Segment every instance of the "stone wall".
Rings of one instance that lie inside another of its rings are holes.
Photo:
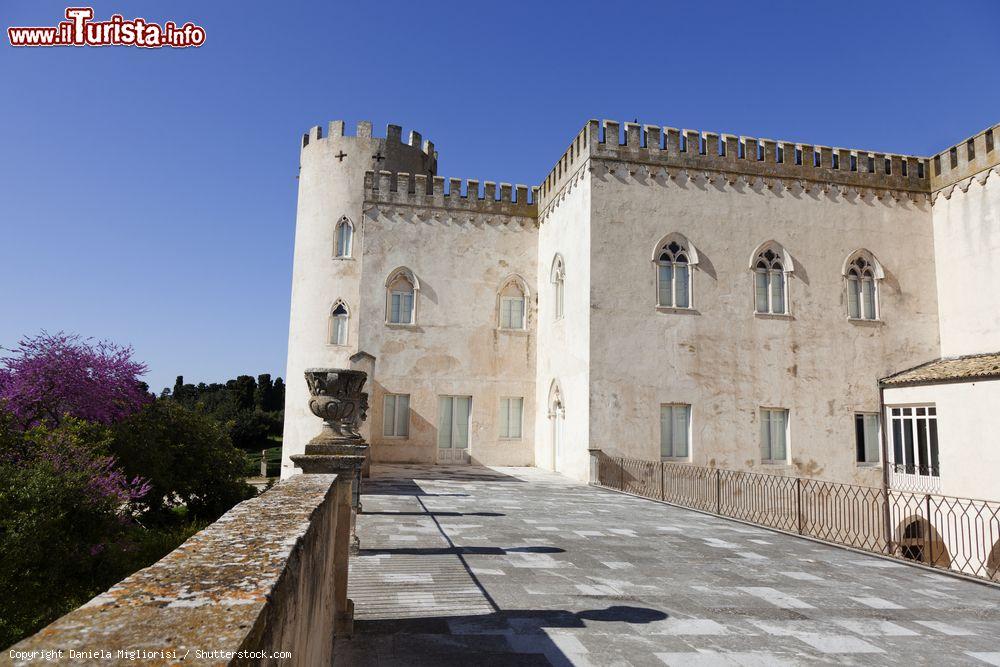
[[[241,503],[152,566],[134,574],[14,647],[2,660],[26,665],[31,652],[64,650],[66,663],[104,664],[130,661],[117,651],[148,652],[137,657],[140,664],[175,664],[182,656],[197,664],[278,664],[278,660],[261,657],[260,652],[288,651],[291,657],[281,664],[331,664],[334,638],[335,602],[335,535],[342,502],[349,501],[349,484],[335,484],[336,475],[297,475],[255,498]],[[96,655],[70,661],[68,651],[108,651],[110,659]],[[198,656],[198,651],[223,653]]]
[[[472,396],[468,455],[472,462],[490,465],[529,465],[534,464],[536,295],[537,233],[534,204],[528,201],[526,187],[484,183],[481,197],[477,181],[466,181],[464,197],[459,179],[448,179],[449,191],[444,192],[444,178],[425,179],[405,174],[367,174],[363,229],[358,342],[360,350],[374,356],[369,417],[373,461],[434,463],[441,456],[437,448],[439,396]],[[388,324],[386,314],[387,278],[401,267],[411,272],[418,284],[415,294],[415,321],[411,324]],[[512,279],[527,289],[525,330],[504,330],[499,327],[499,291]],[[404,437],[383,436],[383,407],[385,394],[409,394],[409,433]],[[500,438],[500,398],[524,398],[521,438]]]
[[[1000,164],[982,170],[953,185],[947,186],[936,194],[933,206],[933,216],[937,270],[937,286],[941,331],[941,356],[953,356],[1000,351]],[[995,149],[986,155],[1000,160],[1000,149]]]
[[[850,483],[878,485],[881,471],[855,463],[854,412],[879,412],[878,380],[887,374],[938,355],[938,322],[934,274],[935,252],[929,201],[923,198],[879,196],[845,187],[806,187],[787,181],[776,183],[708,178],[698,171],[667,176],[636,168],[633,163],[593,158],[592,182],[591,357],[591,442],[607,452],[645,459],[659,458],[659,404],[691,404],[691,464],[811,477]],[[692,310],[656,308],[656,265],[651,261],[662,238],[679,232],[697,251],[699,262],[692,272]],[[756,248],[773,239],[790,255],[792,271],[787,280],[789,315],[762,315],[754,312],[754,275],[750,264]],[[849,320],[843,265],[859,248],[872,252],[886,272],[879,285],[880,308],[878,321]],[[786,465],[761,464],[759,414],[760,407],[789,409],[788,460]]]

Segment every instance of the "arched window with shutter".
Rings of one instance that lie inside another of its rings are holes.
[[[842,273],[846,279],[848,319],[857,320],[867,320],[874,321],[880,319],[879,284],[884,275],[881,265],[872,253],[865,249],[859,249],[850,255],[845,261]]]
[[[755,313],[762,314],[785,315],[789,314],[788,284],[787,277],[794,269],[791,257],[779,243],[768,241],[757,248],[751,258],[750,268],[753,272],[754,280],[754,297]]]
[[[693,309],[693,282],[692,270],[698,263],[698,252],[683,235],[673,233],[661,239],[654,249],[653,261],[656,268],[656,305],[661,308]]]
[[[347,345],[348,341],[349,321],[349,312],[346,305],[342,300],[338,300],[334,305],[331,311],[329,327],[329,344],[342,346]]]

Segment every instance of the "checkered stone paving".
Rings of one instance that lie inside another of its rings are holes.
[[[1000,589],[643,499],[594,488],[536,468],[377,465],[363,487],[363,512],[357,525],[363,551],[351,563],[349,596],[355,601],[355,635],[335,644],[337,665],[695,665],[1000,665]]]

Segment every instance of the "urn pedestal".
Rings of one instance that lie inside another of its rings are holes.
[[[305,371],[305,378],[310,391],[309,407],[312,413],[324,421],[320,433],[307,443],[304,454],[290,457],[294,464],[306,474],[336,474],[350,477],[352,481],[351,506],[351,550],[356,553],[359,547],[356,531],[356,514],[362,511],[360,499],[361,474],[368,458],[369,446],[359,433],[360,424],[367,418],[368,394],[362,391],[367,377],[365,372],[356,370],[315,368]]]

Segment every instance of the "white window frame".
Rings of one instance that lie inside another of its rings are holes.
[[[869,467],[881,465],[881,420],[878,412],[855,411],[853,415],[853,423],[855,435],[855,461],[858,466]],[[858,459],[859,447],[863,452],[863,460]],[[874,435],[874,442],[869,443],[869,436]],[[859,417],[861,421],[861,431],[858,430]],[[861,434],[861,439],[857,438]]]
[[[924,477],[940,477],[940,438],[938,430],[936,403],[922,403],[920,404],[895,404],[886,406],[887,431],[889,440],[888,450],[890,455],[893,472]],[[927,440],[927,465],[922,465],[919,438],[919,422],[923,422]],[[906,432],[910,435],[909,447],[906,441]],[[899,424],[899,441],[897,441],[897,420]],[[902,461],[897,457],[897,444]]]
[[[392,439],[405,439],[409,438],[410,407],[410,394],[387,393],[383,395],[382,430],[383,438]],[[388,408],[390,401],[392,404],[392,427],[390,433],[386,433],[386,417],[388,413]],[[400,403],[404,403],[405,418],[401,424],[399,416]]]
[[[518,276],[509,276],[502,284],[498,294],[498,329],[504,331],[524,331],[528,329],[528,290],[525,281]],[[509,304],[517,300],[521,302],[519,315],[520,319],[520,326],[513,326],[511,322],[506,320],[506,315],[514,312],[509,309]],[[517,295],[506,293],[513,289],[517,291]]]
[[[347,346],[350,336],[349,330],[350,320],[350,311],[344,301],[338,300],[331,309],[328,327],[328,334],[327,341],[329,345],[338,346]],[[342,322],[343,341],[335,340],[335,335],[338,329],[338,321]],[[343,314],[337,314],[337,309],[343,309]]]
[[[656,291],[655,298],[656,308],[664,311],[683,310],[694,310],[694,269],[699,263],[698,252],[686,238],[677,233],[672,233],[660,240],[654,249],[652,261],[655,269],[655,279]],[[663,293],[662,274],[665,268],[670,270],[670,294],[668,300]],[[678,292],[677,270],[682,270],[686,274],[687,286],[685,292]],[[680,305],[678,295],[682,294],[686,297],[687,305]]]
[[[760,424],[760,439],[761,461],[762,465],[788,465],[790,450],[789,442],[790,428],[790,411],[786,408],[761,406],[758,413]],[[774,441],[773,414],[783,414],[783,438],[784,456],[780,458],[774,458]],[[765,422],[767,424],[766,437],[764,426]]]
[[[352,258],[353,248],[354,224],[344,215],[338,222],[335,227],[334,242],[334,257],[338,259],[348,259]],[[341,248],[341,229],[347,229],[346,248]]]
[[[849,321],[870,322],[881,322],[880,293],[881,281],[884,277],[884,272],[879,262],[872,253],[863,248],[851,254],[845,261],[842,273],[845,279],[845,285],[847,300],[847,316]]]
[[[413,272],[405,267],[401,267],[390,273],[386,281],[386,301],[385,324],[395,327],[416,327],[419,291],[420,287],[419,282]],[[403,298],[408,294],[412,296],[408,316],[408,321],[403,321],[402,312]],[[400,321],[393,321],[393,301],[396,296],[400,301]],[[394,289],[395,284],[402,280],[409,284],[410,291]]]
[[[523,437],[523,424],[524,398],[515,396],[504,396],[500,398],[500,418],[498,424],[499,439],[503,440],[521,440]],[[515,423],[511,421],[513,407],[516,400],[517,404],[516,417],[516,435],[512,434],[511,426]],[[507,434],[504,433],[504,417],[506,413]]]
[[[463,449],[468,452],[471,448],[471,441],[473,402],[471,395],[438,395],[438,427],[437,448],[454,450],[457,449]],[[468,422],[465,427],[466,434],[464,447],[456,446],[456,441],[455,434],[462,431],[457,428],[458,424],[456,421],[454,408],[457,399],[468,399]],[[445,447],[441,447],[441,441],[440,426],[442,418],[442,410],[444,401],[450,401],[450,412],[451,416],[449,444]]]
[[[690,404],[678,403],[662,403],[660,407],[660,460],[675,461],[691,461],[692,448],[691,444],[692,424],[692,412]],[[677,432],[676,411],[684,408],[684,423],[682,431],[685,439],[684,444],[685,452],[678,455],[676,442],[674,437]],[[665,437],[664,416],[668,411],[670,416],[670,438],[669,453],[664,453]]]

